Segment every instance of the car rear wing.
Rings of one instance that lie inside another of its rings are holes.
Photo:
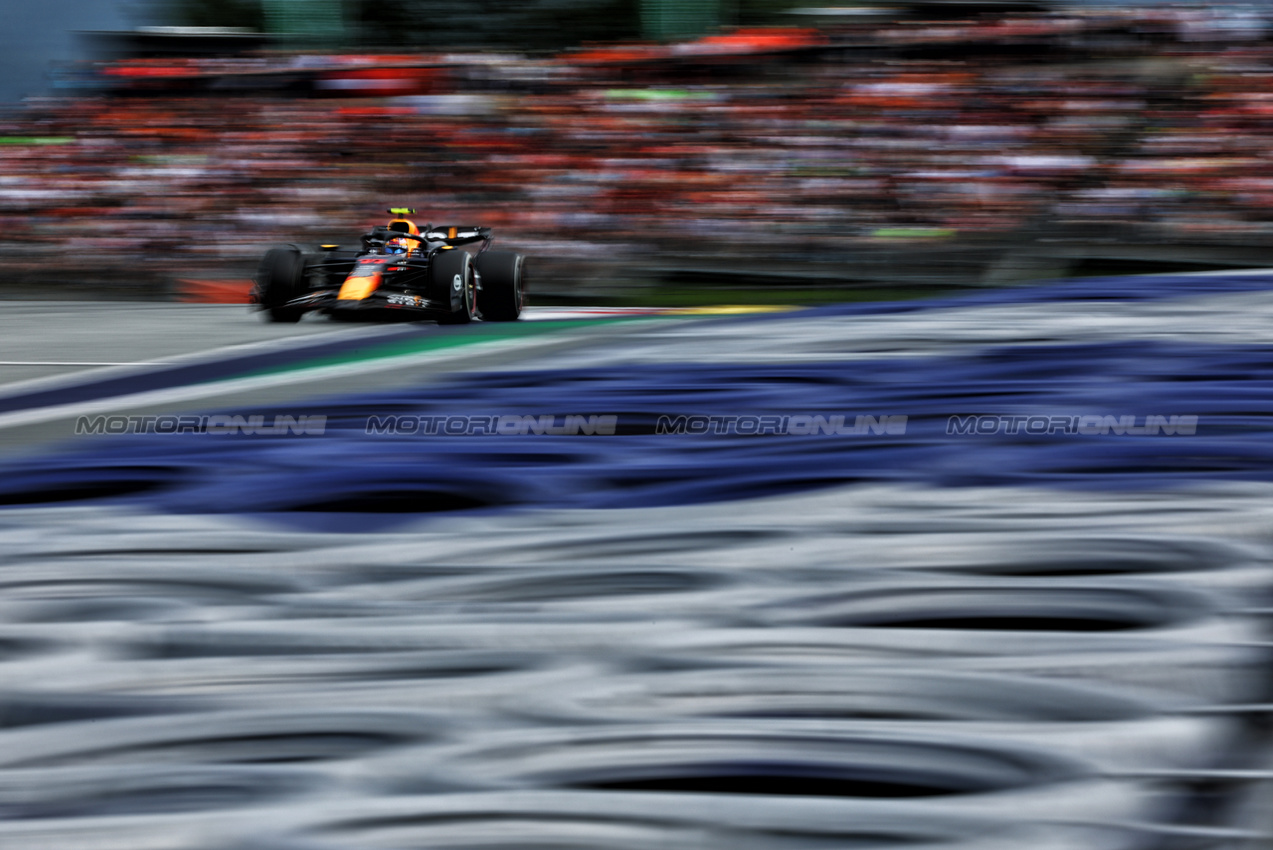
[[[484,241],[489,245],[492,235],[492,229],[488,227],[474,226],[438,226],[430,225],[423,230],[424,235],[430,242],[442,242],[454,246],[469,244],[479,241]]]
[[[390,239],[409,239],[423,244],[440,243],[453,247],[483,241],[482,251],[489,248],[492,238],[492,229],[488,227],[472,226],[439,226],[427,225],[419,235],[393,230],[385,226],[377,226],[362,236],[363,249],[382,246]]]

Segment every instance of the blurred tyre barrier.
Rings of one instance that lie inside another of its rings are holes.
[[[863,839],[862,822],[886,824],[893,840],[920,832],[935,836],[963,821],[947,838],[1047,820],[1051,828],[1126,824],[1155,815],[1156,798],[1141,781],[1106,777],[1087,763],[1041,744],[965,733],[951,727],[940,730],[860,730],[816,722],[719,719],[501,732],[452,747],[444,746],[417,755],[408,750],[375,759],[375,772],[388,795],[413,793],[417,784],[430,788],[442,777],[495,791],[559,789],[561,793],[580,796],[596,813],[605,812],[622,820],[657,811],[661,819],[693,825],[706,832],[739,827],[771,834],[790,832],[801,838]]]
[[[1133,721],[1192,704],[1181,699],[1167,700],[1162,694],[1077,682],[971,672],[956,672],[896,664],[882,665],[847,660],[836,663],[670,670],[651,664],[651,669],[622,671],[603,679],[576,683],[567,691],[529,695],[522,705],[547,721],[636,723],[664,718],[819,718],[858,722],[976,722],[1082,724]]]
[[[635,723],[674,717],[728,722],[761,718],[774,721],[838,723],[856,730],[921,732],[936,738],[974,734],[997,740],[1047,746],[1084,759],[1104,776],[1142,775],[1156,771],[1176,772],[1209,764],[1245,734],[1240,714],[1194,713],[1189,709],[1197,704],[1128,688],[980,673],[947,673],[921,668],[883,668],[849,664],[802,667],[793,663],[784,667],[750,667],[728,670],[633,674],[568,689],[565,697],[535,700],[546,718],[553,721]]]
[[[921,558],[889,561],[890,570],[913,570],[1015,579],[1049,578],[1124,577],[1132,581],[1145,577],[1206,591],[1219,598],[1219,605],[1242,608],[1264,594],[1270,584],[1265,555],[1258,546],[1208,537],[1177,534],[1157,539],[1144,534],[1072,534],[1056,536],[1037,531],[999,532],[983,540],[969,534],[927,535]]]
[[[1038,580],[1031,582],[910,574],[902,581],[882,581],[867,571],[852,582],[855,590],[841,592],[832,581],[814,593],[802,588],[781,599],[784,594],[773,590],[765,602],[746,612],[756,619],[750,626],[700,629],[674,637],[679,658],[707,665],[712,658],[727,658],[733,663],[772,663],[804,653],[824,659],[892,659],[905,663],[924,658],[946,669],[978,669],[1100,680],[1176,692],[1204,702],[1242,702],[1258,699],[1264,685],[1257,672],[1268,656],[1263,629],[1255,618],[1233,616],[1210,594],[1147,580]],[[672,640],[655,643],[670,652]]]
[[[288,848],[370,847],[379,848],[604,848],[608,850],[653,850],[682,847],[758,850],[763,848],[902,847],[950,850],[1010,850],[1024,846],[1044,850],[1089,850],[1093,847],[1148,848],[1158,846],[1175,831],[1132,824],[1120,826],[1037,824],[898,801],[827,799],[815,797],[776,797],[713,793],[537,790],[427,796],[396,795],[359,808],[337,802],[326,808],[308,831],[315,841],[281,844]],[[1201,841],[1235,837],[1235,831],[1194,830],[1180,846],[1204,846]]]
[[[787,501],[646,511],[569,511],[465,518],[378,534],[307,533],[226,516],[168,516],[84,507],[22,510],[0,525],[0,846],[252,848],[483,847],[755,847],[900,846],[922,848],[1213,848],[1251,840],[1268,827],[1270,681],[1266,553],[1254,535],[1207,538],[1208,509],[1181,495],[1173,530],[1161,527],[1161,494],[1138,526],[1139,502],[1072,535],[1034,519],[1022,494],[981,495],[964,503],[830,491]]]
[[[437,737],[442,722],[438,717],[419,712],[391,711],[345,711],[334,709],[308,712],[227,710],[192,712],[168,715],[32,725],[4,731],[0,767],[20,771],[44,768],[59,768],[69,764],[111,766],[121,769],[151,763],[270,765],[331,762],[358,757],[379,749],[416,744]]]
[[[371,848],[759,848],[907,847],[925,850],[1215,850],[1268,844],[1273,831],[1273,653],[1271,647],[1268,280],[1227,277],[1078,282],[937,305],[862,305],[710,325],[652,324],[646,335],[430,384],[329,400],[329,433],[315,439],[139,435],[5,466],[0,491],[0,847],[154,850],[367,850]],[[851,437],[688,435],[422,437],[366,434],[367,415],[614,412],[641,426],[661,413],[814,412],[909,415],[907,434]],[[1203,417],[1196,435],[947,434],[948,416],[972,412],[1184,414]]]
[[[843,663],[819,666],[747,667],[725,670],[632,673],[570,688],[559,697],[547,696],[527,701],[548,721],[638,723],[668,718],[740,720],[760,718],[798,722],[818,720],[842,723],[856,729],[921,730],[934,736],[974,732],[1015,740],[1046,741],[1067,753],[1080,754],[1106,771],[1159,766],[1166,768],[1206,763],[1239,733],[1238,718],[1207,711],[1193,713],[1198,703],[1128,687],[974,672],[946,672],[924,668]]]
[[[180,762],[169,764],[138,763],[121,770],[119,763],[106,766],[66,766],[5,770],[0,777],[0,820],[9,822],[56,821],[67,824],[81,818],[135,818],[205,812],[212,809],[227,811],[283,803],[326,791],[332,780],[313,768],[279,764],[222,765]]]

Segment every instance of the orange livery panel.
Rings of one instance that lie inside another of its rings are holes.
[[[387,262],[387,258],[381,257],[365,258],[360,260],[343,283],[337,297],[341,301],[360,301],[366,298],[380,286]]]

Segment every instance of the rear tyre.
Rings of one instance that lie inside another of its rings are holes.
[[[431,282],[430,290],[434,299],[450,305],[450,313],[439,319],[442,324],[467,324],[477,316],[476,289],[476,279],[471,255],[464,251],[454,249],[439,252],[433,259],[430,270]]]
[[[523,275],[524,256],[511,252],[491,251],[479,254],[476,260],[476,266],[481,279],[481,288],[478,305],[483,319],[493,321],[513,321],[518,319],[523,309],[525,294]]]
[[[273,247],[264,256],[259,266],[256,281],[256,296],[258,302],[264,309],[270,322],[294,323],[299,321],[304,312],[303,308],[286,306],[288,302],[302,294],[305,287],[305,259],[299,248],[293,245]]]

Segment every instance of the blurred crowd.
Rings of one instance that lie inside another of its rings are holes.
[[[962,22],[862,24],[824,33],[798,47],[693,65],[674,51],[546,58],[442,57],[415,93],[393,96],[357,88],[337,93],[205,88],[94,91],[28,101],[5,117],[0,135],[0,256],[10,269],[57,267],[90,276],[109,270],[144,277],[242,272],[274,242],[350,242],[389,206],[414,205],[422,221],[493,225],[501,245],[539,256],[636,265],[707,256],[745,264],[851,260],[865,246],[1004,241],[1060,237],[1251,243],[1273,234],[1273,49],[1261,18],[1248,13],[1180,9],[1109,14],[1052,14]],[[292,57],[98,67],[99,78],[234,74],[357,65],[358,57]]]

